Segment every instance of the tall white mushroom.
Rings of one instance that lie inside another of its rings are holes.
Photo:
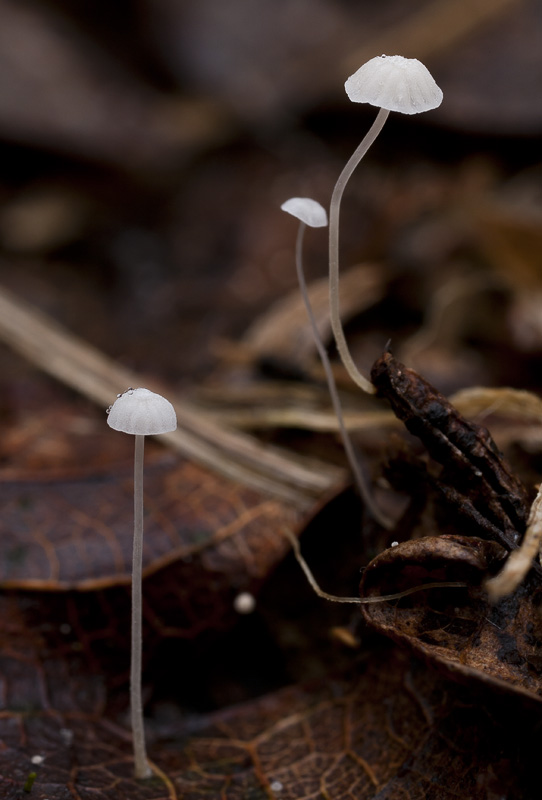
[[[142,650],[142,562],[143,540],[143,465],[145,436],[165,433],[175,430],[177,426],[176,414],[170,402],[163,397],[144,388],[130,389],[118,396],[116,401],[108,410],[108,425],[112,428],[135,436],[134,478],[134,526],[132,592],[131,657],[130,688],[131,716],[134,756],[134,770],[136,778],[145,778],[151,775],[146,753],[141,692]]]
[[[368,393],[374,393],[375,389],[371,382],[360,373],[353,360],[347,345],[340,319],[338,286],[339,278],[339,228],[340,204],[345,187],[354,170],[377,137],[391,111],[407,114],[415,114],[438,107],[442,101],[442,92],[424,65],[416,59],[383,55],[371,59],[356,71],[345,83],[345,91],[352,102],[367,103],[380,108],[374,123],[347,163],[338,179],[333,192],[330,206],[329,241],[330,301],[332,329],[340,356],[350,376],[358,386]]]
[[[372,495],[355,454],[353,445],[344,422],[341,403],[328,355],[319,333],[318,328],[308,293],[304,274],[302,253],[304,236],[307,226],[314,227],[325,227],[328,223],[327,214],[324,208],[317,202],[309,198],[299,197],[293,197],[281,204],[281,209],[298,219],[300,223],[298,230],[296,245],[296,266],[298,281],[314,339],[324,370],[333,407],[337,419],[342,440],[357,488],[364,502],[376,520],[386,528],[390,528],[392,523],[377,506]]]

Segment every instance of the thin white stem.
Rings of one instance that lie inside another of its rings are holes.
[[[134,770],[136,778],[147,778],[152,774],[148,763],[146,754],[142,699],[141,675],[142,671],[142,563],[143,541],[143,483],[144,435],[135,435],[134,477],[134,529],[133,554],[132,599],[131,652],[130,695],[131,707],[131,716],[134,756]]]
[[[331,324],[339,354],[344,365],[353,381],[363,390],[368,393],[375,394],[375,389],[372,383],[359,372],[353,360],[347,345],[340,318],[339,293],[339,223],[341,199],[346,185],[353,172],[380,132],[389,114],[389,110],[380,109],[376,118],[370,129],[345,166],[337,181],[331,199],[329,221],[329,267]]]
[[[333,407],[338,423],[343,444],[357,487],[362,499],[375,519],[388,530],[393,526],[393,522],[379,509],[375,502],[355,454],[353,444],[344,422],[341,403],[328,355],[320,336],[309,297],[303,267],[303,243],[306,226],[302,221],[299,226],[296,244],[296,270],[301,293],[309,320],[313,336],[324,370]]]

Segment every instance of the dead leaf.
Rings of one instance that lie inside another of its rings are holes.
[[[444,468],[439,480],[440,490],[456,508],[475,520],[478,525],[507,549],[515,547],[525,529],[529,507],[528,495],[525,488],[504,461],[486,428],[473,422],[467,422],[439,392],[413,370],[405,367],[387,352],[374,365],[371,376],[379,394],[388,399],[396,415],[403,421],[410,432],[421,439],[430,454]]]
[[[81,479],[76,478],[5,481],[2,490],[4,501],[1,528],[0,585],[7,587],[59,590],[89,590],[130,582],[133,524],[133,488],[131,467],[126,463],[122,469]],[[155,457],[145,465],[146,524],[143,569],[146,576],[175,561],[202,560],[208,569],[233,576],[242,571],[245,575],[262,578],[286,549],[280,533],[282,525],[295,526],[300,518],[295,510],[218,476],[190,462],[170,457]]]
[[[533,574],[513,596],[492,607],[481,584],[489,574],[496,573],[506,552],[496,544],[471,537],[455,536],[439,536],[405,542],[384,552],[371,562],[365,570],[361,585],[362,595],[387,594],[431,582],[464,581],[467,589],[445,588],[412,594],[396,602],[362,606],[362,612],[369,623],[379,631],[412,648],[424,657],[445,667],[451,675],[507,689],[533,701],[542,699],[542,621],[540,610],[542,596],[539,578]]]
[[[197,800],[209,797],[236,800],[280,798],[286,800],[315,800],[323,796],[331,800],[393,798],[405,795],[447,800],[461,796],[484,800],[490,795],[529,798],[528,786],[532,771],[525,745],[536,726],[536,717],[520,709],[488,704],[473,690],[452,685],[402,652],[378,646],[348,674],[333,675],[324,680],[289,687],[236,708],[187,718],[175,705],[159,711],[148,722],[149,756],[155,772],[151,781],[133,781],[131,746],[124,713],[106,703],[103,680],[77,652],[52,653],[44,630],[29,627],[24,600],[4,596],[0,598],[1,617],[11,622],[1,630],[0,665],[4,701],[0,724],[0,789],[7,800],[20,798],[31,773],[36,773],[30,796],[39,800]]]

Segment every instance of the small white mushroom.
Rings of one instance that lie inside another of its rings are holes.
[[[130,698],[134,756],[134,770],[136,778],[145,778],[151,775],[146,753],[141,692],[142,640],[142,563],[143,541],[143,465],[145,436],[165,433],[175,430],[177,426],[176,414],[171,403],[163,397],[144,388],[128,389],[129,390],[117,396],[117,400],[108,410],[107,424],[114,429],[135,436],[134,477],[134,531],[133,554],[131,651]]]
[[[347,457],[354,476],[355,482],[361,497],[369,510],[377,521],[386,528],[391,528],[391,521],[380,510],[376,504],[360,467],[352,442],[345,425],[340,399],[328,355],[319,333],[313,310],[311,305],[304,274],[302,253],[304,236],[307,225],[314,227],[325,227],[327,223],[327,214],[324,208],[316,201],[309,198],[294,197],[284,202],[281,206],[282,210],[297,218],[300,222],[296,245],[296,267],[299,286],[315,342],[324,370],[333,407],[338,423],[341,436]]]
[[[330,207],[329,235],[330,307],[332,328],[340,357],[351,378],[360,388],[369,393],[375,393],[374,386],[356,367],[347,345],[340,318],[338,286],[339,278],[339,228],[340,204],[345,187],[354,170],[375,140],[392,110],[407,114],[415,114],[435,108],[442,102],[442,92],[424,65],[416,59],[382,55],[372,59],[357,70],[345,83],[345,89],[352,102],[365,102],[376,106],[380,109],[372,126],[345,166],[337,181],[332,196]]]
[[[350,101],[358,103],[367,103],[386,110],[409,114],[424,112],[439,107],[444,95],[425,66],[418,59],[408,59],[401,56],[387,56],[383,55],[369,60],[345,81],[345,89]]]
[[[293,197],[281,204],[281,209],[300,220],[304,224],[315,228],[322,227],[326,227],[328,224],[327,212],[321,204],[311,198],[303,197]]]
[[[177,423],[175,412],[170,402],[162,396],[144,388],[129,389],[118,396],[116,401],[109,410],[107,422],[110,427],[119,431],[135,435],[153,435],[169,432],[176,429]]]

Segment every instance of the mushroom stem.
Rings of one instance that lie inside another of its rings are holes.
[[[341,403],[329,358],[319,333],[316,321],[309,297],[303,267],[302,251],[306,224],[300,221],[296,243],[296,270],[301,293],[312,331],[314,340],[323,366],[333,407],[338,423],[342,441],[354,478],[358,490],[363,501],[375,519],[386,529],[392,529],[393,522],[378,508],[370,491],[355,454],[353,444],[344,422]]]
[[[372,383],[359,372],[353,360],[347,345],[340,318],[339,295],[339,221],[341,200],[346,184],[359,163],[379,134],[389,114],[389,110],[381,108],[373,124],[345,166],[337,181],[331,198],[329,224],[329,267],[331,324],[339,354],[344,365],[353,381],[364,391],[371,394],[375,394],[375,389]]]
[[[134,477],[134,530],[133,553],[132,596],[131,654],[130,694],[135,778],[148,778],[151,774],[146,755],[142,702],[141,680],[142,662],[142,563],[143,541],[143,481],[144,435],[135,435]]]

